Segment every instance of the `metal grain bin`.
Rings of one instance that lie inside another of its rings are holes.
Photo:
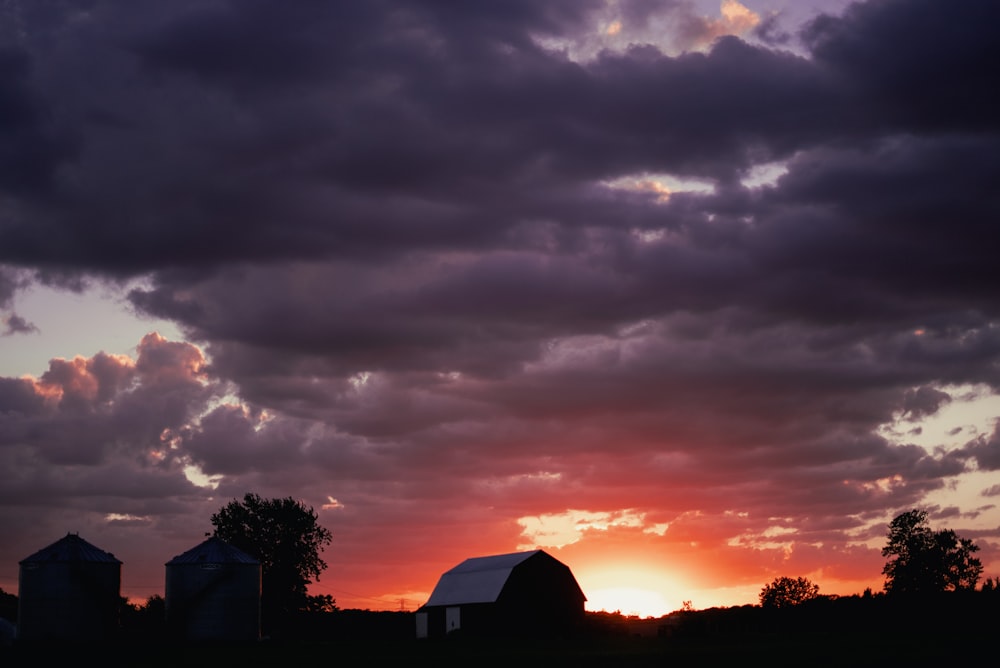
[[[197,546],[166,563],[165,603],[167,624],[172,635],[181,639],[201,641],[230,641],[259,640],[260,634],[261,565],[257,559],[215,537],[211,537]]]
[[[122,563],[111,554],[94,546],[71,532],[65,537],[19,562],[19,595],[17,632],[19,641],[55,640],[94,641],[108,639],[117,632],[119,623],[121,568]]]

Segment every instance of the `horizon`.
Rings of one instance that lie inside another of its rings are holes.
[[[248,492],[303,501],[334,535],[313,593],[331,595],[341,607],[418,607],[444,571],[469,557],[541,548],[571,567],[592,606],[639,612],[744,605],[776,576],[804,577],[838,596],[882,589],[886,526],[898,512],[915,507],[980,546],[985,578],[1000,575],[1000,274],[994,251],[1000,238],[1000,97],[994,82],[1000,3],[980,0],[950,5],[933,0],[557,0],[443,5],[429,0],[358,0],[290,6],[269,2],[104,0],[79,5],[14,1],[0,5],[0,488],[0,588],[17,592],[18,560],[72,531],[124,561],[122,592],[139,601],[163,589],[163,563],[201,540],[216,509]]]

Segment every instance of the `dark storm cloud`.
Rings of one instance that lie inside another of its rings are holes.
[[[113,271],[142,271],[168,264],[209,265],[229,259],[398,252],[421,247],[483,248],[496,245],[525,224],[549,220],[568,235],[592,218],[578,212],[581,183],[641,171],[666,171],[728,179],[754,162],[776,159],[874,123],[881,131],[888,117],[856,104],[852,63],[837,59],[837,19],[812,37],[834,65],[824,68],[804,59],[724,39],[708,53],[669,58],[648,46],[580,65],[541,49],[529,38],[539,30],[557,34],[578,19],[569,8],[533,10],[519,4],[441,12],[436,4],[415,4],[388,11],[373,4],[309,5],[292,11],[267,3],[241,3],[209,11],[179,4],[173,15],[136,26],[120,19],[96,28],[114,3],[97,9],[81,31],[80,47],[101,39],[117,46],[128,77],[142,82],[138,95],[115,81],[98,82],[102,100],[73,100],[82,116],[63,120],[87,138],[84,154],[66,166],[84,182],[63,184],[67,210],[37,212],[32,229],[64,228],[74,243],[56,247],[24,226],[12,226],[4,245],[12,259],[42,258]],[[86,126],[96,104],[128,122]],[[562,199],[553,186],[577,183]]]
[[[49,119],[46,103],[31,87],[31,57],[21,50],[0,45],[0,187],[4,192],[31,199],[48,186],[57,165],[71,154],[71,145],[58,137]]]
[[[95,10],[78,31],[78,47],[98,55],[62,50],[32,54],[51,68],[95,67],[112,58],[115,74],[138,85],[129,89],[105,73],[90,90],[75,87],[59,120],[85,139],[81,154],[64,163],[59,202],[54,208],[28,210],[2,233],[7,258],[59,262],[116,272],[139,272],[172,264],[205,265],[228,259],[389,252],[425,246],[474,247],[495,244],[520,223],[549,219],[573,229],[572,209],[546,207],[556,185],[644,170],[726,175],[751,161],[785,155],[834,119],[838,105],[821,73],[803,60],[725,40],[709,54],[670,59],[647,47],[582,66],[539,48],[529,37],[537,29],[557,30],[558,21],[523,10],[498,18],[412,5],[394,12],[346,5],[289,12],[267,3],[231,6],[220,14],[177,8],[177,16],[139,28],[121,20],[98,21],[114,4]],[[258,69],[255,57],[269,62],[249,90],[232,88]],[[122,120],[94,123],[95,108]],[[52,239],[56,228],[73,243]],[[292,85],[303,76],[313,85]]]
[[[0,337],[5,336],[35,332],[37,328],[34,324],[26,320],[11,309],[14,303],[16,295],[31,282],[28,272],[0,265],[0,326]]]
[[[850,81],[853,102],[883,123],[897,124],[915,131],[995,132],[1000,124],[1000,98],[984,84],[1000,74],[1000,47],[984,26],[994,25],[998,17],[998,8],[987,0],[976,0],[955,6],[930,0],[891,0],[884,2],[857,3],[850,6],[842,17],[823,17],[814,21],[803,35],[816,62],[830,67]]]
[[[937,412],[942,405],[951,401],[951,395],[929,387],[921,387],[904,394],[903,414],[907,419],[915,420],[927,415],[931,415]]]
[[[1000,425],[994,429],[992,434],[981,436],[965,445],[963,452],[968,456],[974,458],[980,470],[989,471],[994,471],[1000,469]]]
[[[515,541],[517,516],[578,509],[642,508],[666,523],[697,509],[718,518],[719,544],[740,533],[751,546],[782,516],[829,541],[874,522],[888,509],[914,505],[969,468],[996,469],[995,433],[951,452],[888,439],[956,400],[952,385],[1000,386],[996,244],[1000,143],[996,3],[869,2],[810,23],[791,52],[728,34],[703,51],[683,50],[726,27],[693,15],[690,3],[620,2],[613,18],[599,2],[394,2],[282,3],[95,2],[76,12],[56,2],[21,8],[0,52],[0,94],[10,125],[0,131],[0,263],[0,306],[10,311],[29,271],[65,286],[90,275],[149,278],[129,296],[142,312],[174,320],[197,345],[144,338],[135,361],[109,356],[56,360],[38,380],[0,379],[0,471],[21,496],[32,487],[89,497],[107,476],[135,518],[155,512],[168,493],[183,496],[165,517],[201,503],[208,492],[186,481],[184,470],[220,477],[218,496],[240,496],[249,487],[329,503],[343,531],[361,541],[374,531],[414,542],[412,503],[427,504],[442,526],[474,526],[482,508],[504,520],[489,530]],[[639,33],[669,18],[680,49],[636,43],[575,59],[567,45],[608,17]],[[758,41],[790,44],[779,16],[756,25]],[[783,174],[762,184],[751,180],[768,163]],[[129,469],[149,485],[127,485]],[[25,158],[27,172],[6,169]]]
[[[7,308],[10,304],[15,293],[21,284],[17,273],[6,267],[0,266],[0,308]]]

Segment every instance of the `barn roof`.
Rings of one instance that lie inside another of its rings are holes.
[[[540,550],[472,558],[462,562],[442,575],[426,604],[428,606],[450,605],[470,603],[488,603],[496,601],[514,568],[528,559],[543,552]]]
[[[219,564],[229,564],[236,563],[256,564],[260,562],[250,555],[216,537],[212,536],[198,545],[170,560],[166,565],[204,563]]]
[[[68,533],[65,537],[25,558],[20,563],[107,563],[122,564],[112,553],[100,549],[81,538],[78,534]]]

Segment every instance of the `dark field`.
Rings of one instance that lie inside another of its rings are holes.
[[[573,642],[407,641],[310,641],[264,642],[250,646],[192,646],[132,645],[109,647],[17,647],[0,650],[0,665],[9,666],[84,665],[189,668],[214,667],[359,665],[378,666],[488,666],[492,665],[553,666],[733,666],[738,664],[777,666],[845,666],[948,665],[968,661],[981,665],[982,649],[991,643],[981,636],[926,633],[902,637],[884,635],[873,629],[871,633],[846,635],[830,633],[783,634],[755,634],[724,638],[605,638]]]
[[[893,601],[855,597],[809,602],[789,609],[769,610],[754,606],[676,613],[660,619],[642,620],[604,613],[588,613],[585,625],[571,638],[474,638],[457,636],[434,640],[416,640],[413,614],[341,610],[295,625],[299,637],[267,640],[249,644],[186,644],[167,642],[150,629],[133,628],[118,641],[99,644],[29,645],[16,643],[10,647],[0,647],[0,667],[95,664],[104,667],[205,668],[272,666],[478,666],[705,666],[902,666],[993,665],[993,645],[1000,616],[1000,596],[979,594],[972,596],[953,595],[928,601]]]

